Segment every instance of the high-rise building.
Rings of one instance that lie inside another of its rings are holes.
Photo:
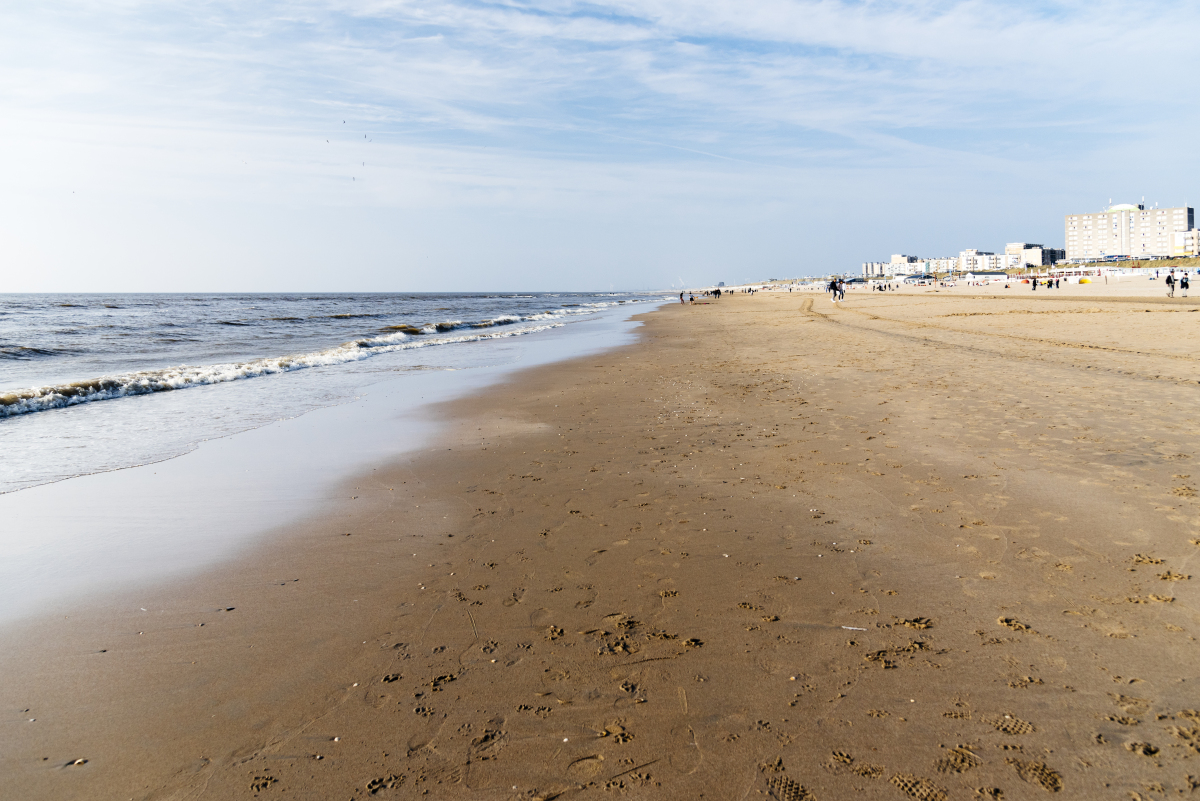
[[[1066,255],[1067,259],[1092,259],[1116,256],[1140,257],[1173,255],[1174,233],[1190,231],[1194,226],[1194,213],[1192,207],[1156,208],[1146,209],[1143,205],[1117,204],[1099,213],[1067,215],[1065,219]]]

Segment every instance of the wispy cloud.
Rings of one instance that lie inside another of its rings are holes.
[[[105,186],[131,204],[166,196],[202,196],[315,208],[350,203],[400,209],[431,202],[471,226],[470,214],[562,215],[565,196],[579,223],[621,212],[614,205],[653,197],[660,220],[670,216],[664,201],[688,214],[739,217],[749,196],[761,198],[764,217],[790,212],[807,222],[800,256],[795,233],[774,235],[776,261],[819,269],[845,267],[886,250],[995,246],[970,237],[1056,237],[1061,204],[1088,202],[1103,187],[1181,192],[1185,178],[1156,173],[1195,160],[1176,132],[1196,121],[1188,83],[1200,59],[1181,31],[1200,29],[1200,7],[1182,2],[1027,2],[719,0],[629,0],[290,2],[62,2],[9,6],[0,12],[0,107],[13,148],[1,155],[25,192],[43,203],[3,199],[29,217],[73,183]],[[834,202],[894,208],[898,197],[922,210],[839,226]],[[920,222],[940,198],[959,232]],[[1013,204],[1045,216],[1022,221]]]

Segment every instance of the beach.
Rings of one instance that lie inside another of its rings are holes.
[[[433,444],[379,463],[345,483],[312,513],[216,568],[11,629],[0,664],[2,797],[27,799],[706,798],[1163,798],[1200,788],[1200,609],[1197,410],[1200,301],[1087,286],[1052,292],[852,292],[838,305],[821,292],[767,292],[650,311],[635,343],[530,370],[439,408],[442,436]]]

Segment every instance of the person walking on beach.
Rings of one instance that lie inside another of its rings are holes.
[[[1167,297],[1174,297],[1175,285],[1175,280],[1173,270],[1165,279],[1168,288]]]
[[[1032,291],[1036,291],[1038,284],[1038,280],[1035,276],[1032,280]]]
[[[1189,288],[1189,276],[1186,270],[1181,275],[1179,285],[1182,292],[1182,297],[1187,297],[1187,293]]]

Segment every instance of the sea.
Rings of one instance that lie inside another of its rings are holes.
[[[70,615],[81,609],[153,608],[173,582],[239,559],[259,543],[294,536],[298,523],[343,501],[347,484],[394,460],[445,447],[439,437],[450,423],[439,410],[446,403],[509,380],[519,370],[609,350],[632,341],[639,323],[631,318],[666,301],[662,295],[609,293],[366,294],[0,295],[0,647],[10,626],[35,626],[45,615]]]
[[[0,297],[0,494],[80,476],[156,462],[186,453],[201,443],[352,399],[376,381],[404,372],[467,369],[495,363],[498,351],[481,343],[539,334],[585,320],[607,310],[659,300],[658,295],[607,293],[472,294],[27,294]]]

